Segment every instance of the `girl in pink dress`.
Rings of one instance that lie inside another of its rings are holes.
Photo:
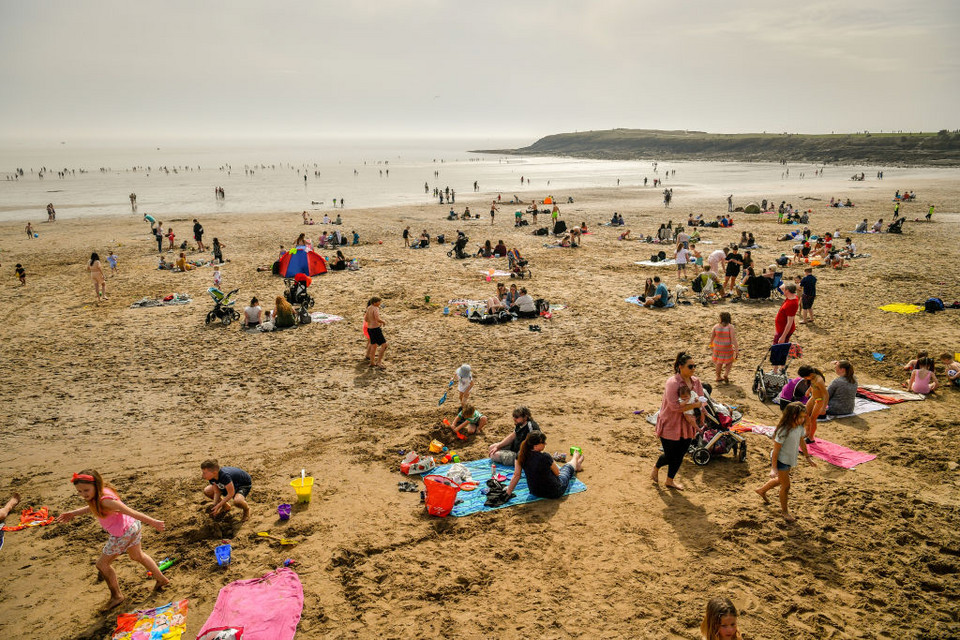
[[[938,383],[933,370],[935,366],[935,361],[931,357],[918,358],[917,367],[912,371],[908,387],[908,390],[912,392],[926,395],[936,390]]]
[[[154,560],[141,550],[141,522],[147,523],[158,531],[164,531],[164,523],[132,509],[121,502],[114,487],[104,481],[96,470],[86,470],[74,474],[71,480],[80,496],[88,503],[86,507],[62,513],[56,520],[61,523],[68,522],[78,515],[93,513],[103,528],[110,536],[96,565],[107,583],[111,596],[103,610],[109,610],[121,604],[125,599],[120,590],[117,575],[112,563],[119,555],[126,553],[152,573],[156,581],[155,589],[160,590],[171,582],[162,574]]]
[[[735,327],[731,324],[732,318],[730,312],[720,312],[720,322],[713,328],[711,338],[711,345],[713,352],[712,358],[715,365],[716,382],[729,382],[729,374],[733,363],[739,356],[739,346]]]

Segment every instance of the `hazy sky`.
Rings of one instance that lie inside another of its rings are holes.
[[[0,0],[0,139],[40,139],[336,136],[507,136],[533,139],[554,132],[618,127],[708,130],[713,132],[778,131],[934,130],[960,127],[960,3],[956,0],[872,1],[621,0],[543,1],[384,0],[360,1],[86,1]]]

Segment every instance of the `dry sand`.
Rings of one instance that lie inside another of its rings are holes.
[[[484,217],[470,225],[443,221],[447,206],[344,210],[345,230],[359,229],[364,245],[346,252],[364,267],[315,279],[316,310],[342,315],[343,321],[268,335],[204,326],[212,269],[179,274],[156,270],[156,246],[139,216],[38,223],[40,239],[28,240],[18,224],[0,226],[5,384],[0,387],[0,498],[20,490],[26,505],[48,505],[54,513],[83,506],[67,478],[82,467],[94,467],[115,484],[128,505],[166,521],[167,532],[144,531],[144,549],[156,559],[178,555],[169,592],[154,595],[141,567],[124,558],[115,563],[128,601],[110,616],[95,612],[108,595],[93,566],[106,537],[93,519],[8,534],[0,563],[0,638],[104,638],[112,628],[116,612],[190,598],[187,636],[194,637],[227,582],[261,575],[289,558],[296,558],[306,597],[298,638],[526,637],[693,638],[708,597],[728,594],[740,608],[745,638],[943,638],[960,636],[960,503],[957,480],[959,391],[945,390],[927,400],[821,426],[817,436],[879,456],[851,472],[826,465],[796,470],[790,501],[799,522],[789,526],[752,492],[767,476],[770,441],[752,434],[746,464],[723,459],[698,468],[687,459],[680,473],[685,493],[657,489],[647,479],[659,448],[652,429],[634,410],[656,410],[676,352],[692,349],[709,381],[709,331],[721,309],[731,311],[744,355],[716,395],[758,422],[775,423],[776,413],[749,393],[754,370],[769,342],[776,304],[689,306],[658,313],[622,303],[650,276],[661,273],[673,288],[675,271],[633,265],[653,252],[648,244],[617,242],[616,230],[597,226],[619,210],[635,234],[696,212],[711,217],[726,210],[722,200],[690,201],[678,186],[673,207],[665,211],[655,189],[581,191],[561,211],[570,223],[586,220],[593,232],[579,251],[543,250],[543,239],[512,228],[512,207],[504,205],[492,231],[483,201],[462,201]],[[829,360],[849,358],[861,381],[896,386],[906,378],[898,368],[919,349],[960,351],[959,311],[907,316],[880,312],[882,303],[958,298],[958,215],[939,213],[932,224],[906,224],[905,235],[857,236],[858,245],[873,256],[841,272],[821,270],[816,324],[798,329],[805,361],[830,371]],[[549,450],[584,447],[586,493],[459,519],[427,517],[416,494],[397,492],[399,449],[423,450],[437,436],[475,460],[510,429],[510,411],[525,403],[549,436]],[[489,328],[442,315],[442,301],[487,297],[494,287],[480,280],[480,271],[505,260],[449,260],[445,247],[403,250],[399,232],[405,225],[451,236],[460,225],[474,242],[503,239],[531,258],[533,295],[569,305],[535,334],[522,322]],[[304,230],[316,239],[322,228],[301,226],[299,211],[269,215],[202,216],[208,239],[223,239],[225,286],[268,302],[282,291],[281,279],[255,271]],[[834,210],[792,194],[759,193],[811,207],[813,230],[852,229],[857,220],[891,216],[893,186],[914,188],[922,198],[904,209],[908,218],[921,217],[932,200],[941,212],[959,210],[960,185],[945,181],[898,185],[889,181],[858,191],[857,209]],[[217,524],[205,515],[199,464],[207,456],[242,467],[254,476],[251,522],[240,525],[236,511]],[[474,365],[476,405],[492,419],[487,434],[462,444],[441,433],[441,419],[452,416],[455,402],[436,407],[446,382],[463,361]],[[789,247],[771,216],[737,215],[734,229],[703,231],[718,246],[752,230],[764,247],[754,257],[763,266]],[[366,367],[361,322],[366,299],[381,295],[389,345],[383,373]],[[85,264],[92,249],[104,258],[112,247],[120,257],[120,275],[108,277],[108,302],[96,306]],[[312,503],[283,525],[276,520],[276,505],[294,498],[288,483],[303,468],[317,479]],[[131,310],[132,301],[179,291],[195,297],[187,306]],[[233,565],[221,571],[212,550],[224,537],[234,540]],[[265,529],[303,542],[283,549],[255,535]],[[185,239],[192,223],[186,216],[164,222]],[[12,274],[16,261],[26,265],[29,284],[21,289]],[[847,195],[806,182],[811,196]]]

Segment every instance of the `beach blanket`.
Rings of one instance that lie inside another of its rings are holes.
[[[326,314],[321,312],[312,312],[310,315],[312,323],[318,323],[327,324],[343,320],[344,319],[340,316],[330,314]]]
[[[298,575],[289,568],[282,567],[259,578],[236,581],[228,584],[220,590],[213,610],[197,636],[197,640],[236,640],[250,640],[293,640],[303,607],[303,590]],[[235,635],[217,635],[221,633],[229,634],[232,630]]]
[[[494,270],[493,274],[490,274],[489,270],[482,270],[479,272],[492,277],[508,277],[512,274],[510,271],[498,270]]]
[[[131,304],[130,308],[136,308],[166,306],[187,304],[192,301],[191,297],[187,294],[183,293],[175,293],[170,301],[162,298],[158,299],[153,299],[145,297]]]
[[[486,302],[485,300],[453,299],[448,301],[448,306],[463,306],[467,307],[472,306],[485,306]]]
[[[564,247],[560,244],[550,244],[544,243],[542,246],[545,248],[577,248],[575,247]]]
[[[117,625],[110,640],[179,640],[185,631],[188,600],[184,599],[156,608],[136,611],[119,615],[117,619]]]
[[[567,305],[563,304],[552,304],[551,302],[550,307],[550,312],[552,312],[567,309]]]
[[[655,262],[648,260],[639,261],[635,261],[634,264],[638,265],[647,266],[653,266],[657,267],[664,266],[676,266],[676,262],[674,258],[661,261]]]
[[[807,445],[808,451],[811,456],[821,459],[832,465],[846,469],[853,469],[859,464],[875,459],[876,455],[858,451],[818,438],[814,442]],[[775,426],[763,425],[744,418],[732,429],[739,433],[752,432],[772,438],[775,430]]]
[[[828,421],[855,416],[875,411],[889,409],[889,406],[863,398],[857,397],[855,400],[855,405],[854,412],[850,414],[838,415],[827,415],[819,417],[817,421]]]
[[[917,313],[923,310],[923,307],[913,304],[893,303],[879,307],[880,310],[902,314],[910,314]]]
[[[894,404],[906,401],[921,401],[925,400],[925,396],[902,389],[896,389],[885,387],[879,385],[865,384],[858,387],[858,395],[883,404]],[[893,400],[897,402],[889,402]]]
[[[22,510],[18,525],[6,525],[2,527],[2,531],[17,531],[32,527],[49,525],[54,521],[54,517],[48,514],[48,507],[43,506],[35,510],[29,507]]]
[[[462,500],[461,504],[455,504],[451,512],[452,516],[460,517],[479,512],[491,511],[497,509],[535,502],[543,499],[530,494],[525,476],[521,478],[514,490],[514,497],[504,504],[496,507],[488,507],[484,506],[487,497],[482,491],[486,486],[486,481],[491,478],[491,460],[487,458],[463,463],[459,463],[470,471],[473,481],[477,483],[477,488],[471,491],[458,491],[456,500]],[[570,481],[566,495],[582,492],[587,489],[586,485],[575,477]],[[509,483],[515,467],[497,464],[497,473],[506,476],[505,484]],[[432,475],[445,475],[453,465],[443,465],[431,471]]]
[[[626,301],[625,302],[647,308],[658,309],[672,308],[676,305],[672,300],[662,307],[647,307],[640,301],[638,296],[632,296],[623,300]]]

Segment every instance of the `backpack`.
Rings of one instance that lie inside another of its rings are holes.
[[[535,304],[536,310],[538,314],[546,312],[549,312],[550,308],[550,303],[546,300],[542,298],[535,300]]]
[[[692,285],[692,290],[696,293],[701,293],[703,289],[703,284],[704,284],[702,276],[698,276],[693,280]]]
[[[941,298],[931,297],[926,300],[924,304],[924,310],[929,313],[933,313],[944,310],[945,306]]]
[[[650,257],[650,262],[651,262],[655,263],[660,261],[659,255],[653,253]]]
[[[664,261],[666,258],[666,254],[664,251],[660,251],[657,255],[658,255],[659,261]]]
[[[548,228],[544,227],[545,228],[540,228],[535,231],[534,234],[540,236],[545,236],[549,234],[549,232]]]

